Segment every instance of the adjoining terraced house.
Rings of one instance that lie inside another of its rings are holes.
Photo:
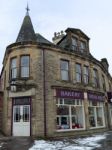
[[[3,68],[1,74],[3,97],[3,125],[2,130],[6,135],[19,136],[55,137],[62,136],[74,136],[77,134],[82,134],[86,133],[102,131],[107,130],[110,124],[109,120],[110,120],[107,97],[107,91],[111,91],[112,79],[108,71],[109,66],[107,60],[104,58],[100,61],[94,58],[90,52],[89,45],[89,37],[83,32],[79,29],[71,28],[66,29],[65,33],[61,31],[61,33],[55,33],[53,39],[54,43],[50,42],[41,35],[35,32],[28,12],[27,12],[22,24],[21,28],[15,43],[12,44],[7,47],[3,61]]]

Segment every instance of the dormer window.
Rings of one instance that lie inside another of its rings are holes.
[[[78,47],[77,43],[77,39],[74,37],[72,37],[72,50],[77,50],[77,45]]]
[[[80,44],[80,51],[83,52],[85,51],[86,47],[86,43],[83,41],[81,41]]]

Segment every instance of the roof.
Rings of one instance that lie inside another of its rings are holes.
[[[39,43],[52,44],[54,43],[52,43],[42,36],[41,34],[37,33],[36,34],[36,41]]]
[[[68,28],[64,31],[67,32],[71,31],[71,32],[76,34],[80,34],[89,40],[90,39],[82,30],[75,28]]]
[[[36,37],[33,26],[31,20],[31,19],[28,13],[27,13],[25,17],[24,18],[22,25],[17,38],[16,42],[31,41],[36,41]]]

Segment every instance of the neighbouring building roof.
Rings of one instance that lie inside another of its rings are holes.
[[[24,18],[20,31],[17,38],[16,42],[31,41],[36,41],[36,37],[34,29],[32,24],[31,19],[28,13],[26,13],[26,16]]]
[[[52,43],[42,36],[41,34],[37,33],[36,34],[36,41],[39,43],[52,44],[54,43]]]

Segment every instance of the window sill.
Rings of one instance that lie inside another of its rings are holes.
[[[105,128],[107,126],[99,126],[97,127],[93,127],[89,128],[90,130],[93,129]]]
[[[78,128],[76,129],[66,129],[56,130],[56,132],[67,132],[78,131],[82,131],[86,129],[84,128]]]

